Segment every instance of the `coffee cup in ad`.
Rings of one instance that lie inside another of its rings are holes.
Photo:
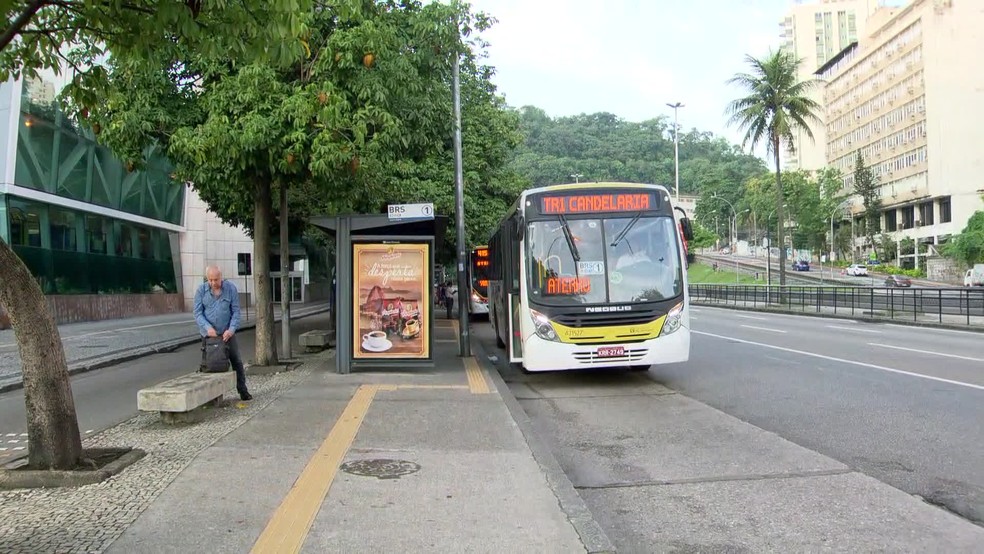
[[[381,348],[386,345],[386,333],[382,331],[373,331],[363,336],[364,343],[372,348]]]

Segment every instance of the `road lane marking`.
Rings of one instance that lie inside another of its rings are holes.
[[[787,333],[787,331],[783,330],[776,329],[742,324],[741,326],[746,328],[759,330],[780,333]]]
[[[361,385],[352,398],[318,450],[310,460],[254,544],[251,553],[299,552],[320,509],[341,463],[350,448],[376,394],[379,389],[378,385]]]
[[[847,331],[868,333],[881,334],[884,332],[877,330],[865,329],[854,327],[849,327],[833,325],[827,325],[826,327],[833,329],[847,330]]]
[[[904,347],[884,344],[876,343],[867,343],[870,345],[885,348],[894,349],[913,352],[946,357],[972,361],[979,361],[984,362],[984,358],[978,358],[938,352]]]
[[[818,358],[836,362],[850,364],[888,372],[966,387],[984,391],[984,386],[926,375],[848,359],[841,358],[779,346],[699,331],[691,331],[692,333],[747,344]]]
[[[734,317],[749,319],[767,321],[769,318],[753,316],[738,314]]]
[[[464,360],[470,391],[473,394],[489,394],[490,390],[483,371],[479,365],[475,357],[469,357]]]
[[[967,331],[952,329],[940,328],[924,326],[920,326],[904,325],[891,323],[887,323],[883,325],[899,328],[920,332],[927,331],[939,332],[957,334],[973,335],[978,337],[982,336],[982,333],[978,331]]]

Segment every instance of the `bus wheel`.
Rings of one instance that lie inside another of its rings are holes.
[[[642,372],[647,371],[649,370],[651,366],[649,365],[634,365],[629,367],[630,372],[631,371],[638,372]]]

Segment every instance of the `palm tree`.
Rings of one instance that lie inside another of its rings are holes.
[[[745,134],[742,147],[750,146],[753,150],[760,143],[765,142],[768,153],[772,155],[775,163],[776,193],[776,215],[779,222],[784,221],[783,208],[784,197],[780,169],[780,146],[784,143],[793,148],[793,129],[802,128],[812,140],[813,136],[809,123],[821,123],[818,116],[821,106],[808,95],[818,81],[813,80],[798,81],[798,71],[801,61],[784,48],[757,59],[747,54],[745,60],[752,69],[751,73],[739,73],[727,81],[728,84],[737,84],[749,94],[732,102],[728,105],[729,123],[736,124]],[[784,227],[781,222],[777,231],[780,254],[780,285],[785,285],[785,264]]]

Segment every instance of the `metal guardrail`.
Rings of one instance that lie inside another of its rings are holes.
[[[892,320],[984,327],[984,288],[907,288],[846,286],[754,285],[689,284],[690,299],[694,304],[728,305],[793,312],[808,312]]]

